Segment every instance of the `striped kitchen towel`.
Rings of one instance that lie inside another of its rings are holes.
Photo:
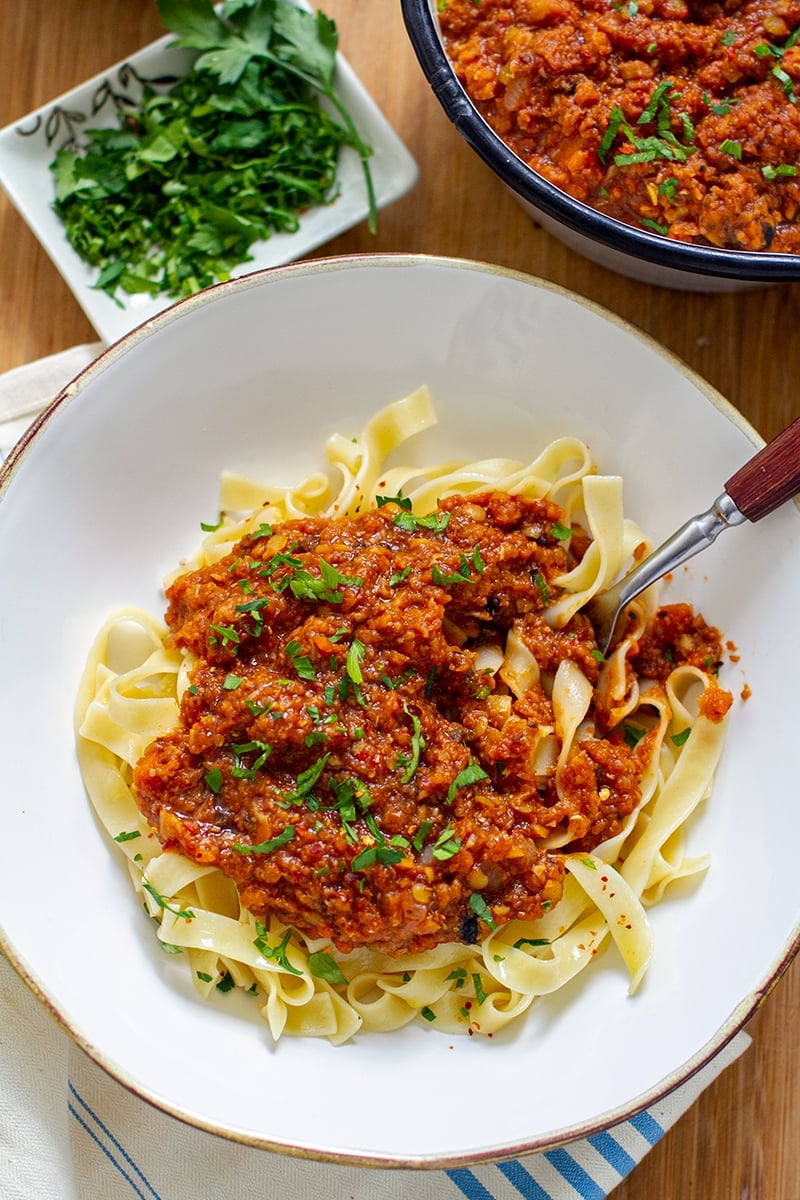
[[[740,1032],[712,1062],[664,1100],[635,1117],[588,1138],[557,1149],[502,1163],[447,1170],[385,1170],[305,1161],[254,1149],[218,1138],[165,1115],[114,1081],[71,1042],[0,954],[0,1195],[5,1200],[276,1200],[437,1200],[602,1200],[612,1192],[718,1074],[749,1046],[749,1035]]]

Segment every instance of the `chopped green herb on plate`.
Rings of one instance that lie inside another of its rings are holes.
[[[368,198],[370,227],[375,227],[376,203],[369,161],[370,153],[333,84],[338,37],[334,21],[283,0],[225,0],[218,13],[208,0],[157,0],[163,24],[177,36],[175,44],[198,53],[190,72],[165,88],[146,81],[140,103],[120,105],[116,127],[87,129],[79,142],[59,149],[51,165],[56,185],[55,209],[76,252],[99,272],[95,287],[113,297],[117,294],[181,297],[229,277],[233,268],[252,259],[251,246],[275,233],[295,233],[303,211],[334,201],[338,193],[337,168],[341,147],[353,147],[362,162]]]

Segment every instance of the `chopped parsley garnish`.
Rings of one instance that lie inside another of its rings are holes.
[[[377,863],[387,866],[394,865],[402,860],[404,854],[400,850],[385,844],[381,845],[370,846],[361,851],[352,861],[351,867],[352,871],[360,871]]]
[[[231,778],[242,779],[252,782],[255,778],[258,771],[263,767],[270,755],[272,748],[270,744],[257,740],[252,740],[245,743],[235,743],[231,745],[234,756],[234,764],[231,770]],[[256,756],[250,766],[245,765],[244,756],[255,752]]]
[[[656,126],[656,132],[644,137],[638,135],[627,120],[622,109],[616,106],[612,109],[604,135],[598,148],[598,155],[603,164],[619,134],[633,147],[633,151],[622,151],[614,156],[614,164],[621,167],[663,159],[670,161],[685,162],[694,149],[695,130],[688,113],[681,111],[673,112],[671,104],[681,98],[671,80],[664,80],[654,90],[647,104],[637,120],[637,126],[651,124]],[[680,142],[672,129],[673,118],[680,124],[684,140]]]
[[[152,896],[159,908],[170,912],[187,921],[195,919],[195,913],[190,909],[184,909],[178,904],[165,897],[148,880],[143,880],[142,887]]]
[[[643,728],[626,723],[623,728],[624,740],[629,748],[634,749],[646,734],[646,732]]]
[[[125,843],[140,838],[142,834],[137,829],[132,831],[124,831],[115,836],[113,840],[120,844]]]
[[[258,598],[236,605],[236,611],[245,614],[251,614],[259,612],[268,606],[269,601],[264,598]]]
[[[532,572],[532,582],[536,585],[540,592],[543,604],[547,606],[549,602],[549,591],[547,583],[541,572],[538,569]]]
[[[469,906],[473,913],[492,930],[496,929],[496,923],[486,902],[480,893],[472,893],[469,899]]]
[[[394,519],[394,525],[403,530],[411,533],[419,531],[420,529],[429,531],[433,533],[442,533],[450,522],[450,512],[436,512],[420,516],[416,516],[408,510],[402,510]]]
[[[677,179],[673,177],[669,177],[660,183],[658,189],[658,194],[664,196],[670,203],[674,202],[679,184]]]
[[[235,647],[240,643],[240,636],[236,629],[232,626],[209,623],[209,627],[214,631],[218,638],[209,639],[214,644],[218,640],[225,644],[229,644]]]
[[[348,982],[339,965],[330,953],[319,951],[310,954],[307,959],[310,972],[314,977],[319,978],[333,985],[344,985]]]
[[[289,843],[295,837],[295,826],[287,825],[281,833],[270,839],[261,843],[250,846],[234,842],[233,849],[241,854],[253,854],[266,855]]]
[[[785,51],[792,48],[800,38],[800,24],[782,46],[771,43],[761,43],[755,47],[756,55],[763,58],[771,56],[779,60],[783,57]],[[771,73],[780,84],[788,100],[793,104],[797,104],[798,100],[793,79],[779,63],[771,68]]]
[[[331,779],[330,786],[335,798],[334,804],[324,806],[329,810],[338,812],[342,827],[348,841],[354,843],[357,839],[355,824],[358,816],[358,812],[367,809],[372,802],[368,789],[358,781],[346,778],[341,780]]]
[[[364,682],[361,666],[365,653],[365,646],[357,637],[351,644],[348,649],[346,657],[345,668],[348,677],[355,685],[360,685]]]
[[[738,98],[731,97],[721,101],[709,104],[710,111],[715,115],[723,116],[728,114],[738,102]],[[704,103],[709,103],[709,98],[704,96]]]
[[[344,598],[342,590],[343,586],[359,587],[364,583],[362,578],[345,576],[325,560],[320,558],[320,566],[321,578],[317,578],[303,568],[294,567],[290,573],[289,587],[296,598],[314,601],[323,601],[335,604],[341,604]]]
[[[274,947],[270,945],[267,939],[268,935],[268,928],[256,919],[256,928],[258,936],[254,940],[253,944],[265,958],[276,961],[281,968],[294,975],[300,976],[304,973],[292,966],[287,957],[287,948],[291,938],[291,930],[287,930],[279,944]]]
[[[418,768],[421,753],[425,746],[425,742],[419,717],[410,711],[404,702],[404,712],[411,718],[412,726],[411,757],[404,763],[405,769],[401,777],[401,781],[404,785],[409,782]]]
[[[316,671],[314,666],[309,657],[303,654],[301,646],[295,640],[290,640],[285,647],[286,653],[289,658],[296,673],[299,678],[308,681],[316,679]]]
[[[455,832],[451,825],[448,825],[442,832],[433,844],[432,854],[434,858],[440,861],[445,861],[451,858],[457,854],[462,844],[462,838],[455,836]]]
[[[423,1006],[420,1010],[420,1014],[426,1021],[432,1022],[436,1020],[436,1013],[428,1006]]]
[[[488,778],[487,772],[477,762],[473,761],[461,771],[449,785],[447,796],[447,802],[452,803],[455,798],[457,790],[463,787],[468,786]]]
[[[670,739],[675,746],[678,747],[682,746],[687,740],[691,732],[691,728],[688,727],[676,734],[672,735]]]
[[[798,167],[794,165],[785,163],[776,165],[766,165],[762,166],[761,171],[764,178],[771,181],[781,177],[796,177],[798,174]]]
[[[729,139],[725,139],[720,144],[719,148],[722,153],[728,154],[741,161],[743,150],[741,142]]]
[[[236,265],[251,260],[253,244],[277,233],[295,233],[301,212],[336,199],[338,159],[342,146],[352,146],[361,160],[368,194],[370,228],[376,226],[376,204],[369,163],[370,154],[334,84],[338,35],[334,21],[281,0],[225,0],[217,13],[209,0],[157,0],[163,25],[178,36],[175,43],[198,53],[187,75],[168,86],[145,84],[140,100],[125,97],[116,127],[87,129],[79,145],[74,141],[60,149],[51,165],[56,185],[55,209],[76,252],[100,272],[95,287],[113,296],[117,291],[186,296],[228,276]]]
[[[395,504],[405,510],[410,511],[412,506],[410,498],[399,495],[393,496],[388,496],[378,495],[375,497],[376,503],[376,507],[380,508],[391,503]]]
[[[224,690],[234,691],[238,689],[243,681],[243,678],[229,672],[224,681],[223,686]]]
[[[308,796],[320,777],[331,754],[327,753],[318,759],[312,765],[297,776],[296,788],[285,796],[286,801],[293,804],[299,804],[304,798]]]
[[[483,1004],[487,997],[487,996],[480,973],[474,972],[471,975],[476,998],[479,1006]]]
[[[251,564],[251,568],[258,571],[259,576],[269,579],[272,590],[278,592],[284,591],[288,586],[295,570],[302,567],[302,561],[291,554],[291,550],[295,548],[292,546],[288,552],[280,552],[273,555],[262,564],[255,562]],[[280,567],[287,567],[287,572],[276,580],[272,580]]]
[[[421,824],[412,840],[412,845],[419,855],[423,852],[425,840],[432,826],[432,820],[426,819]]]
[[[471,555],[461,554],[458,571],[446,573],[437,565],[433,564],[431,572],[432,581],[439,586],[447,586],[464,583],[475,583],[471,576],[473,568],[479,576],[485,569],[485,564],[480,554],[479,548],[476,544]]]
[[[205,775],[205,783],[214,794],[219,794],[222,787],[223,779],[221,771],[217,766],[209,770]]]
[[[390,587],[396,587],[407,579],[411,572],[411,566],[408,565],[398,572],[393,572],[389,579]]]
[[[456,989],[459,989],[463,987],[467,977],[467,970],[463,967],[455,967],[446,978],[446,982],[454,981]]]

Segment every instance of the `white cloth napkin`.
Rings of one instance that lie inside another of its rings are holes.
[[[0,954],[0,1197],[7,1200],[257,1200],[444,1200],[604,1200],[721,1071],[749,1047],[750,1036],[740,1032],[714,1060],[664,1100],[630,1120],[568,1146],[500,1164],[448,1170],[383,1170],[309,1162],[253,1149],[202,1132],[165,1115],[124,1089],[77,1048]],[[38,412],[103,349],[100,344],[78,346],[0,376],[0,462]]]
[[[80,345],[14,369],[0,376],[0,463],[7,456],[9,451],[41,409],[54,399],[65,385],[94,360],[103,349],[102,343]]]

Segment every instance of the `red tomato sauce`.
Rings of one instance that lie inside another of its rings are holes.
[[[553,503],[493,493],[446,499],[435,513],[419,519],[395,500],[354,517],[297,519],[247,536],[220,562],[181,575],[167,590],[169,643],[192,654],[191,685],[182,697],[180,727],[154,741],[134,769],[136,799],[164,845],[222,870],[236,882],[243,905],[261,919],[271,914],[309,936],[329,938],[342,952],[363,945],[391,955],[420,951],[444,942],[477,940],[488,929],[515,919],[536,919],[562,896],[564,849],[589,850],[616,832],[639,800],[643,757],[623,739],[588,731],[557,778],[535,764],[541,727],[554,728],[553,707],[542,678],[511,694],[483,665],[488,648],[501,652],[512,629],[548,677],[568,658],[595,684],[600,670],[595,635],[588,618],[578,613],[563,630],[550,630],[541,613],[559,594],[557,577],[574,564],[574,551],[565,547],[562,510]],[[663,637],[642,653],[657,673],[670,636],[687,634],[690,653],[717,654],[720,644],[664,611]],[[558,851],[547,850],[546,841],[554,832],[570,835]]]
[[[551,183],[613,218],[681,241],[752,251],[800,253],[800,3],[795,0],[729,0],[725,3],[673,0],[446,0],[439,12],[446,49],[461,82],[486,121],[521,158]]]

